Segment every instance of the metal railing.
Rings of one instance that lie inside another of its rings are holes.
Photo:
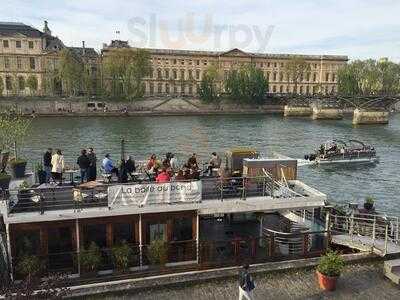
[[[39,212],[42,214],[46,211],[54,210],[73,209],[78,212],[85,208],[100,207],[108,206],[108,187],[115,185],[121,185],[121,183],[105,183],[93,188],[81,188],[78,186],[50,186],[31,188],[19,190],[11,190],[4,194],[3,196],[7,204],[8,213]],[[202,194],[201,192],[202,201],[215,200],[223,201],[231,199],[240,199],[244,200],[251,197],[264,197],[268,196],[272,197],[304,197],[295,192],[290,193],[290,187],[279,185],[270,178],[264,176],[262,177],[234,177],[224,178],[220,177],[210,178],[202,178]],[[130,185],[145,184],[158,185],[154,182],[145,181],[141,182],[136,182],[124,183],[124,185]],[[182,180],[181,182],[188,182],[191,180]],[[278,190],[280,194],[277,196]],[[284,188],[284,193],[281,192]]]

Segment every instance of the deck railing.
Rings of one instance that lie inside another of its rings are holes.
[[[8,213],[31,212],[39,212],[42,214],[46,211],[54,210],[73,209],[78,212],[85,208],[104,207],[108,205],[108,187],[122,184],[116,183],[110,184],[102,184],[93,188],[82,188],[78,186],[54,186],[48,185],[44,187],[40,187],[17,190],[11,190],[3,194],[3,198],[7,203]],[[288,196],[287,192],[278,196],[273,192],[274,188],[278,188],[271,180],[265,177],[235,177],[225,178],[217,177],[215,178],[207,178],[201,179],[202,185],[201,200],[206,201],[211,200],[224,201],[232,199],[240,199],[244,200],[251,197],[264,197],[268,196],[281,198],[292,197],[302,197],[297,193]],[[155,182],[131,182],[123,185],[149,184],[158,185]],[[188,181],[179,181],[183,183]]]
[[[302,241],[302,251],[298,253],[283,250],[283,246],[291,248],[290,242],[285,241],[282,237],[277,235],[255,238],[236,238],[228,240],[202,241],[191,240],[187,241],[172,241],[165,244],[167,252],[167,259],[164,265],[154,263],[149,257],[149,245],[129,245],[132,249],[134,254],[130,260],[128,269],[123,272],[117,271],[112,253],[112,248],[101,248],[101,254],[102,258],[101,263],[96,272],[86,272],[80,264],[80,255],[76,251],[53,253],[46,255],[34,255],[39,258],[41,268],[38,274],[44,276],[55,273],[70,274],[74,279],[80,274],[82,280],[120,276],[129,277],[142,277],[148,275],[165,274],[186,271],[228,266],[238,266],[245,262],[250,264],[289,260],[299,258],[318,256],[326,250],[324,243],[314,244],[314,248],[310,247],[310,236],[319,234],[323,239],[325,232],[296,233],[290,234],[285,238],[298,239]],[[23,256],[12,259],[14,279],[22,279],[18,266]]]

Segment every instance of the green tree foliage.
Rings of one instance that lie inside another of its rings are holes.
[[[290,83],[291,81],[294,85],[294,91],[298,92],[297,91],[297,88],[298,84],[305,75],[306,73],[310,72],[311,68],[309,63],[307,63],[305,59],[301,57],[297,56],[296,56],[292,58],[285,64],[285,72],[286,72]]]
[[[400,93],[400,65],[389,61],[385,59],[378,61],[370,59],[365,61],[358,60],[354,61],[340,69],[338,73],[338,90],[340,94],[345,95],[394,95]]]
[[[29,89],[31,94],[35,94],[37,92],[38,86],[38,81],[36,76],[34,75],[30,75],[27,79],[26,84]]]
[[[7,151],[14,150],[16,153],[16,149],[14,149],[14,141],[19,147],[30,128],[31,120],[20,116],[4,112],[5,113],[0,113],[0,151]]]
[[[236,102],[240,103],[259,104],[263,103],[265,94],[268,90],[268,83],[262,71],[253,65],[246,65],[241,67],[237,70],[233,70],[229,72],[227,77],[225,81],[225,89],[230,98]]]
[[[67,49],[63,49],[60,53],[60,57],[58,75],[62,83],[63,91],[69,96],[77,95],[81,90],[82,81],[83,73],[83,64],[75,57],[71,51]]]
[[[3,79],[0,75],[0,97],[1,97],[4,90],[4,84]]]
[[[112,51],[104,58],[103,63],[104,78],[109,92],[112,96],[121,96],[127,99],[135,99],[143,97],[145,89],[143,78],[149,75],[151,71],[150,55],[149,52],[143,49],[118,49]]]
[[[211,66],[207,68],[207,69],[204,73],[202,79],[200,83],[198,92],[201,100],[206,103],[215,103],[219,101],[220,92],[219,85],[219,71],[217,67],[215,66]]]

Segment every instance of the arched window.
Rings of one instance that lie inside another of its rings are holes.
[[[20,91],[26,90],[25,89],[25,80],[23,76],[19,76],[18,79],[18,87]]]
[[[303,94],[303,86],[300,86],[299,89],[299,93],[302,94]]]
[[[170,92],[170,87],[168,83],[166,83],[165,86],[165,90],[168,95]]]
[[[283,85],[281,85],[280,88],[280,93],[283,93]]]
[[[273,93],[276,93],[276,86],[274,84],[273,89]]]
[[[158,95],[159,94],[163,93],[162,92],[162,83],[158,83],[157,88]]]

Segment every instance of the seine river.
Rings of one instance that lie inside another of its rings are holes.
[[[120,138],[126,139],[126,152],[133,155],[136,160],[143,160],[153,153],[161,156],[168,152],[175,152],[180,162],[186,160],[193,151],[205,162],[211,152],[216,151],[221,154],[232,147],[250,146],[267,155],[273,152],[278,152],[292,157],[301,158],[327,139],[356,139],[375,145],[381,162],[375,166],[300,167],[299,172],[301,180],[327,194],[330,200],[338,203],[361,202],[367,196],[374,196],[377,208],[400,215],[400,114],[392,116],[389,125],[353,127],[349,118],[339,121],[314,121],[307,119],[286,119],[277,115],[188,116],[148,117],[128,117],[102,118],[98,117],[82,118],[37,118],[33,120],[32,129],[23,149],[24,154],[31,162],[40,161],[43,151],[48,147],[62,149],[67,162],[74,164],[81,148],[93,146],[100,160],[105,153],[110,153],[116,160],[120,154]]]

